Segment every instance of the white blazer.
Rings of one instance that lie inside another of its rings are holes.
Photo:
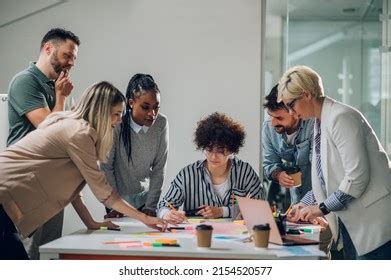
[[[321,164],[327,191],[327,195],[323,193],[316,170],[316,156],[314,151],[312,158],[312,174],[313,192],[318,203],[322,202],[332,193],[339,190],[354,197],[347,205],[346,209],[330,213],[325,217],[328,219],[334,240],[338,239],[338,231],[337,216],[341,219],[347,229],[359,256],[370,252],[391,240],[391,169],[387,155],[376,136],[373,130],[363,115],[356,109],[326,97],[323,104],[321,116]]]

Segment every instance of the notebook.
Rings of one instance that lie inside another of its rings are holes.
[[[294,235],[281,235],[277,227],[277,225],[273,217],[271,209],[268,201],[262,200],[258,200],[244,197],[240,197],[236,196],[239,206],[241,212],[247,228],[250,235],[253,233],[252,229],[254,225],[261,224],[269,223],[271,229],[270,231],[269,242],[274,244],[286,246],[301,245],[310,245],[319,244],[319,242],[317,241]]]

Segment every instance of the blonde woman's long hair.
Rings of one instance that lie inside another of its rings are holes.
[[[98,159],[102,162],[106,162],[109,153],[112,147],[113,139],[113,130],[111,124],[111,115],[113,107],[126,101],[124,95],[115,87],[110,82],[102,81],[92,85],[86,89],[81,98],[72,111],[53,113],[48,116],[39,126],[40,128],[48,126],[60,120],[69,118],[74,119],[83,119],[88,122],[90,126],[96,130],[98,136],[96,146]]]

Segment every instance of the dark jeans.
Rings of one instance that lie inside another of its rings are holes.
[[[376,249],[362,256],[358,256],[357,252],[346,228],[339,218],[338,220],[342,238],[343,244],[343,254],[345,260],[391,260],[391,240]]]
[[[29,258],[19,237],[19,235],[12,221],[8,216],[0,204],[0,259],[5,260],[25,260],[29,259]]]

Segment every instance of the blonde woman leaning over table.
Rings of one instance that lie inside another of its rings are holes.
[[[0,259],[29,259],[17,232],[24,236],[29,236],[39,227],[64,208],[71,203],[88,229],[98,229],[102,226],[113,227],[119,227],[109,221],[97,222],[92,217],[81,198],[80,192],[87,183],[98,200],[105,205],[140,221],[150,227],[164,231],[166,227],[166,222],[158,218],[148,216],[138,211],[122,199],[118,195],[107,182],[103,173],[99,169],[97,161],[105,161],[111,148],[113,128],[120,123],[124,107],[125,99],[121,92],[108,82],[100,82],[89,87],[73,110],[69,112],[52,113],[32,132],[0,154]]]
[[[316,201],[320,204],[305,206],[297,210],[296,217],[306,221],[325,216],[328,221],[335,241],[342,241],[344,259],[391,259],[391,221],[390,217],[391,207],[391,170],[388,157],[369,123],[358,110],[325,96],[321,77],[311,68],[304,66],[297,66],[288,70],[279,81],[278,92],[278,99],[288,107],[291,113],[303,119],[315,118],[312,163],[312,198],[307,199]]]

